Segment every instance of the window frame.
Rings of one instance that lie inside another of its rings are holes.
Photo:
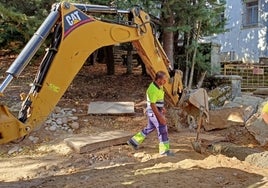
[[[243,28],[254,27],[258,27],[259,25],[260,20],[258,19],[260,18],[259,11],[259,0],[243,0],[243,6],[244,12],[243,10],[242,22]],[[251,4],[253,5],[248,5]]]

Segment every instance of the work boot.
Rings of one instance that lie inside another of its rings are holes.
[[[163,156],[175,156],[175,154],[169,150],[161,154]]]
[[[135,144],[131,139],[127,141],[127,144],[133,148],[135,150],[139,149],[138,148],[138,146],[139,145]]]

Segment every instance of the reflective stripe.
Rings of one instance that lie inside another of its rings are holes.
[[[133,142],[136,142],[134,143],[138,145],[141,144],[143,142],[146,137],[142,132],[139,132],[136,134],[131,138]]]
[[[159,145],[159,153],[162,154],[169,150],[170,148],[169,141],[165,141],[167,142],[160,142]]]
[[[155,103],[157,107],[164,107],[164,101],[158,101]]]

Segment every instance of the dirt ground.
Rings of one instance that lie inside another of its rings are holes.
[[[150,77],[141,76],[141,67],[135,67],[133,75],[125,75],[126,68],[121,65],[116,65],[116,74],[112,76],[105,75],[105,64],[97,64],[93,66],[84,66],[66,92],[57,106],[64,108],[75,109],[80,126],[72,133],[59,130],[53,132],[46,130],[44,125],[29,135],[40,138],[35,144],[27,138],[18,143],[10,143],[0,146],[0,187],[33,187],[108,187],[236,187],[268,187],[268,169],[255,166],[244,161],[239,160],[235,157],[231,158],[220,154],[213,154],[206,152],[202,154],[196,153],[191,146],[191,142],[195,137],[195,131],[184,127],[178,130],[172,126],[172,122],[169,118],[169,126],[171,149],[175,153],[175,157],[163,157],[158,154],[156,132],[150,135],[139,150],[132,150],[128,145],[122,145],[105,148],[89,153],[78,154],[73,151],[63,142],[64,138],[80,135],[94,135],[101,132],[113,130],[126,130],[134,133],[142,129],[146,122],[146,116],[143,114],[146,88],[151,81]],[[92,101],[131,101],[135,102],[135,115],[106,116],[102,115],[87,115],[88,104]],[[19,79],[14,80],[6,91],[5,96],[1,98],[1,102],[7,105],[12,109],[18,108],[19,100],[19,93],[29,91],[29,86],[38,67],[32,65],[27,67]],[[243,146],[265,150],[268,148],[260,148],[257,143],[244,127],[231,127],[227,129],[208,132],[201,131],[203,135],[225,136],[233,143]],[[0,80],[4,79],[4,72],[14,57],[0,57]],[[9,155],[7,151],[18,146],[18,151]]]

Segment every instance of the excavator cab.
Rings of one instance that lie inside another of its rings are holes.
[[[29,92],[26,96],[22,97],[23,102],[18,117],[9,112],[8,108],[2,104],[0,107],[0,144],[2,144],[24,137],[37,127],[41,125],[52,111],[86,60],[89,54],[93,53],[97,49],[105,46],[128,42],[131,42],[144,63],[147,71],[153,79],[156,72],[160,70],[165,71],[169,77],[169,81],[164,86],[167,102],[173,106],[177,106],[179,101],[178,92],[183,91],[182,80],[182,72],[178,70],[173,70],[170,66],[169,61],[160,43],[154,34],[153,25],[150,16],[138,7],[128,10],[119,10],[115,8],[106,6],[82,4],[77,4],[65,2],[61,2],[53,5],[50,13],[42,24],[6,72],[7,76],[0,86],[0,95],[3,95],[5,90],[14,78],[18,78],[21,73],[28,64],[36,52],[48,37],[48,35],[52,36],[51,43],[45,54]],[[121,14],[129,18],[127,22],[119,22],[104,20],[93,16],[93,13],[110,14],[114,15]],[[207,104],[207,99],[198,95],[189,100],[198,108]]]

